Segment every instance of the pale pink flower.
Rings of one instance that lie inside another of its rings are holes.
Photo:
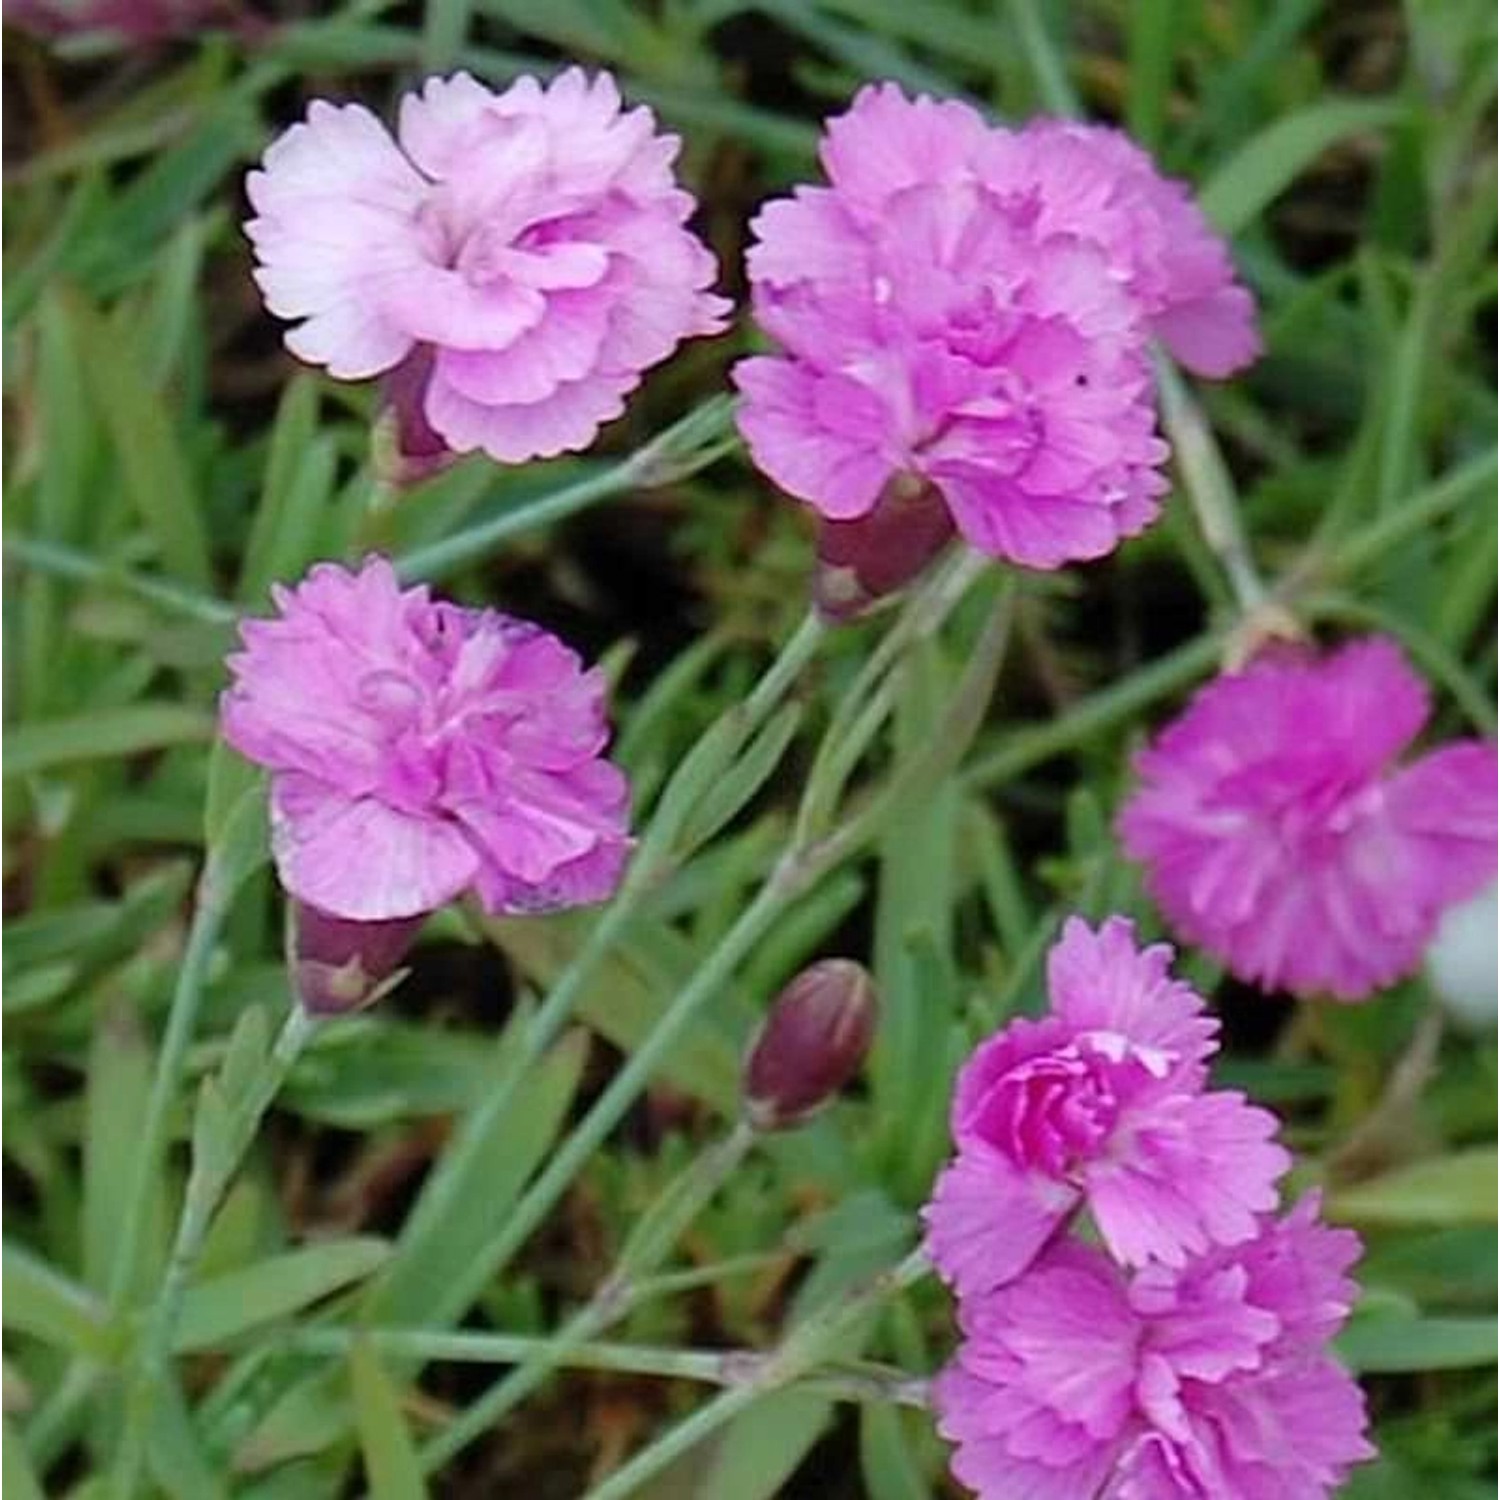
[[[1353,642],[1325,657],[1299,647],[1270,648],[1243,670],[1212,680],[1136,760],[1142,783],[1123,808],[1118,825],[1127,851],[1145,866],[1146,886],[1180,936],[1206,949],[1244,981],[1301,994],[1359,1000],[1417,968],[1445,909],[1482,889],[1496,874],[1496,753],[1493,744],[1463,740],[1421,755],[1402,768],[1395,764],[1429,717],[1428,692],[1391,641],[1376,637]]]
[[[1156,1264],[1130,1277],[1098,1250],[1071,1241],[1048,1248],[1026,1277],[959,1306],[963,1341],[953,1362],[933,1384],[940,1431],[957,1445],[952,1470],[984,1500],[1325,1500],[1353,1465],[1372,1456],[1362,1392],[1325,1346],[1346,1318],[1357,1289],[1345,1274],[1360,1251],[1356,1235],[1319,1224],[1317,1198],[1309,1195],[1285,1218],[1261,1220],[1254,1238],[1173,1269]]]
[[[1177,360],[1198,375],[1222,379],[1252,362],[1261,351],[1253,296],[1237,281],[1227,245],[1205,218],[1186,183],[1161,176],[1150,156],[1120,130],[1059,120],[1038,119],[1018,132],[995,132],[987,142],[978,169],[990,188],[1034,205],[1039,229],[1046,234],[1074,234],[1100,246],[1147,316],[1151,331]]]
[[[1133,1265],[1155,1259],[1179,1266],[1186,1257],[1254,1234],[1257,1214],[1276,1204],[1275,1183],[1290,1163],[1286,1153],[1272,1141],[1278,1122],[1235,1092],[1204,1091],[1205,1059],[1217,1048],[1217,1026],[1192,988],[1169,977],[1170,947],[1136,948],[1132,923],[1116,916],[1096,930],[1071,917],[1049,958],[1050,1015],[1040,1020],[1016,1019],[975,1051],[959,1074],[951,1116],[957,1156],[940,1175],[924,1214],[929,1254],[940,1273],[963,1296],[979,1295],[1018,1276],[1085,1205],[1114,1256]]]
[[[495,612],[433,601],[423,587],[402,590],[389,563],[376,556],[356,571],[319,563],[295,589],[273,589],[279,617],[242,624],[243,651],[228,660],[234,681],[221,700],[222,733],[238,751],[270,770],[273,847],[281,883],[297,898],[331,917],[362,923],[388,922],[429,912],[471,889],[490,913],[537,911],[602,900],[615,888],[628,850],[626,780],[602,755],[608,738],[602,677],[546,630]]]
[[[465,73],[433,79],[402,101],[396,139],[365,107],[318,102],[270,147],[246,186],[257,215],[246,226],[258,259],[257,279],[273,314],[300,322],[286,336],[291,352],[343,379],[365,379],[415,360],[420,370],[420,417],[455,453],[481,449],[500,461],[517,462],[587,447],[601,424],[621,414],[625,396],[686,337],[720,331],[728,304],[706,291],[717,274],[713,256],[684,225],[696,205],[672,176],[679,140],[658,132],[648,109],[624,111],[613,78],[568,69],[547,86],[526,76],[498,95]]]
[[[1102,556],[1155,519],[1166,484],[1159,470],[1168,452],[1157,436],[1144,313],[1101,242],[1042,227],[1030,198],[993,191],[978,168],[994,131],[967,105],[905,98],[893,84],[863,89],[847,114],[830,122],[821,154],[831,186],[803,188],[761,210],[748,260],[757,319],[784,351],[736,366],[740,426],[757,464],[782,487],[817,510],[827,531],[849,533],[821,546],[825,561],[851,575],[834,581],[854,599],[892,587],[928,559],[954,527],[980,552],[1040,569]],[[915,506],[917,538],[901,522],[908,506]],[[929,502],[935,490],[947,517]]]

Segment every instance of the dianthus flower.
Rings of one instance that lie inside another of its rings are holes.
[[[1358,1383],[1327,1353],[1327,1342],[1345,1320],[1357,1290],[1345,1274],[1360,1252],[1357,1235],[1318,1223],[1318,1200],[1311,1194],[1282,1219],[1264,1218],[1252,1239],[1173,1269],[1159,1265],[1125,1275],[1098,1250],[1072,1241],[1049,1247],[1025,1278],[959,1306],[963,1340],[954,1362],[933,1383],[942,1434],[956,1443],[954,1474],[985,1500],[1268,1500],[1324,1500],[1354,1464],[1372,1456]]]
[[[1276,1204],[1275,1184],[1290,1162],[1273,1140],[1277,1121],[1233,1091],[1205,1091],[1205,1059],[1217,1048],[1217,1027],[1190,986],[1169,977],[1170,947],[1136,948],[1132,923],[1116,916],[1096,930],[1071,917],[1048,959],[1049,1016],[1039,1020],[1016,1019],[978,1048],[959,1074],[951,1115],[957,1155],[939,1177],[924,1215],[928,1253],[941,1275],[963,1296],[980,1295],[1019,1276],[1080,1208],[1086,1205],[1111,1253],[1130,1265],[1156,1260],[1179,1266],[1188,1256],[1253,1235],[1258,1214]]]
[[[1161,176],[1150,156],[1118,129],[1040,118],[1017,132],[991,132],[980,168],[985,180],[1002,193],[1032,202],[1041,231],[1076,235],[1101,246],[1149,321],[1150,332],[1190,371],[1209,378],[1224,378],[1252,362],[1261,352],[1254,299],[1238,281],[1224,239],[1210,226],[1185,183]]]
[[[465,73],[434,79],[402,101],[397,139],[363,106],[313,102],[306,118],[274,142],[246,186],[257,215],[246,226],[259,263],[255,276],[273,314],[302,321],[285,336],[291,352],[341,378],[360,379],[410,366],[392,388],[416,409],[398,413],[400,425],[430,428],[454,453],[481,449],[499,461],[514,462],[585,448],[601,424],[621,414],[625,395],[686,336],[719,332],[728,304],[705,291],[717,274],[713,256],[684,225],[696,204],[674,181],[675,136],[656,134],[653,115],[643,107],[624,112],[613,78],[568,69],[547,87],[527,76],[497,95]]]
[[[1429,694],[1392,641],[1376,637],[1356,641],[1324,657],[1300,646],[1271,647],[1243,669],[1212,680],[1136,760],[1141,784],[1123,808],[1118,824],[1126,850],[1145,866],[1146,886],[1177,932],[1221,960],[1240,979],[1273,989],[1356,1000],[1416,969],[1446,907],[1481,890],[1496,872],[1496,753],[1493,745],[1469,739],[1442,747],[1397,768],[1394,764],[1429,718]]]
[[[270,770],[273,849],[281,883],[297,899],[340,922],[377,923],[419,917],[471,889],[490,913],[529,912],[601,900],[615,888],[628,848],[626,778],[601,755],[608,738],[602,677],[546,630],[495,612],[434,601],[422,586],[402,591],[388,562],[371,557],[358,572],[320,563],[297,588],[272,591],[280,616],[241,625],[244,650],[228,660],[234,680],[220,702],[223,735],[239,752]]]
[[[1252,317],[1248,294],[1233,290],[1228,257],[1181,188],[1157,176],[1144,155],[1109,131],[1096,151],[1082,150],[1091,133],[1046,123],[1017,133],[991,127],[965,104],[906,98],[893,84],[866,88],[828,128],[821,154],[830,186],[805,188],[762,209],[748,261],[757,318],[783,351],[739,364],[740,427],[760,468],[820,514],[821,602],[829,614],[845,613],[912,576],[954,532],[985,554],[1041,569],[1102,556],[1155,519],[1165,485],[1147,347],[1152,331],[1199,357],[1197,367],[1227,368],[1254,351],[1253,334],[1223,332],[1225,304],[1233,321]]]
[[[243,26],[245,18],[235,15],[223,0],[5,0],[4,21],[48,38],[94,37],[141,45],[158,43],[187,34],[217,20],[234,21]]]

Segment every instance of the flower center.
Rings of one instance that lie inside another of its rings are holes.
[[[1056,1179],[1067,1179],[1079,1163],[1099,1156],[1115,1132],[1123,1110],[1142,1088],[1170,1070],[1170,1059],[1155,1050],[1140,1048],[1113,1032],[1083,1033],[1068,1045],[1018,1064],[994,1083],[974,1122],[979,1132],[1020,1166],[1041,1171]]]

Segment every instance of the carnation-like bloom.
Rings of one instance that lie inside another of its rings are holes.
[[[228,660],[234,681],[221,700],[222,732],[235,749],[270,770],[273,849],[280,880],[291,894],[330,917],[362,923],[389,922],[429,912],[471,889],[490,913],[529,912],[601,900],[615,888],[628,850],[626,780],[602,755],[608,738],[602,677],[546,630],[504,615],[433,600],[423,586],[402,591],[388,562],[372,556],[358,572],[319,563],[295,589],[273,589],[279,617],[242,624],[243,651]]]
[[[830,186],[803,188],[761,210],[748,263],[757,318],[783,351],[739,364],[740,427],[760,468],[822,516],[820,602],[835,614],[908,579],[956,529],[986,554],[1040,569],[1102,556],[1155,519],[1164,489],[1148,343],[1156,333],[1198,369],[1223,373],[1254,354],[1253,305],[1234,282],[1227,254],[1181,186],[1158,177],[1146,156],[1117,134],[1043,121],[1019,133],[990,126],[967,104],[906,98],[894,84],[863,89],[847,113],[829,123],[821,154]]]
[[[1253,1239],[1173,1269],[1157,1265],[1126,1276],[1098,1250],[1072,1241],[1049,1248],[1025,1278],[959,1306],[964,1339],[954,1361],[933,1384],[942,1434],[956,1443],[953,1472],[983,1500],[1325,1500],[1353,1465],[1372,1456],[1362,1393],[1353,1378],[1327,1352],[1327,1342],[1345,1320],[1358,1290],[1345,1273],[1360,1253],[1357,1235],[1320,1224],[1316,1195],[1309,1195],[1286,1218],[1262,1220]]]
[[[1261,349],[1252,294],[1238,283],[1225,241],[1208,223],[1186,183],[1161,176],[1150,156],[1120,130],[1041,118],[1018,132],[992,132],[981,170],[987,182],[1006,193],[1031,200],[1043,232],[1074,234],[1100,245],[1146,315],[1153,335],[1188,369],[1204,377],[1224,378],[1254,361]]]
[[[1268,988],[1356,1001],[1416,969],[1446,907],[1480,891],[1496,872],[1496,753],[1493,744],[1462,740],[1395,766],[1430,715],[1427,690],[1392,641],[1373,636],[1324,656],[1294,645],[1270,648],[1240,671],[1220,676],[1199,691],[1186,710],[1136,759],[1141,785],[1123,808],[1118,825],[1127,851],[1144,865],[1147,887],[1179,935],[1209,951],[1241,979]]]
[[[421,405],[400,424],[429,426],[455,453],[482,449],[498,461],[517,462],[587,447],[601,424],[621,414],[625,396],[686,337],[720,331],[728,304],[706,291],[717,273],[713,256],[684,225],[696,205],[672,176],[679,140],[657,132],[650,110],[623,110],[613,78],[569,69],[547,86],[526,76],[498,95],[465,73],[434,79],[402,101],[396,139],[365,107],[318,102],[270,147],[246,186],[257,215],[246,226],[259,263],[256,276],[271,312],[300,322],[286,336],[291,352],[341,378],[361,379],[411,365],[417,378],[396,382],[396,393]]]
[[[928,1253],[943,1277],[963,1296],[981,1295],[1019,1276],[1085,1204],[1108,1247],[1119,1260],[1138,1266],[1152,1259],[1179,1266],[1187,1256],[1254,1235],[1258,1214],[1275,1206],[1275,1183],[1290,1164],[1286,1153],[1273,1142],[1277,1120],[1233,1091],[1205,1091],[1205,1059],[1217,1048],[1217,1023],[1205,1014],[1202,998],[1168,973],[1173,950],[1162,944],[1138,950],[1130,921],[1114,916],[1096,930],[1071,917],[1048,958],[1049,1015],[1041,1020],[1016,1019],[978,1048],[959,1074],[951,1116],[957,1155],[940,1176],[924,1213]]]

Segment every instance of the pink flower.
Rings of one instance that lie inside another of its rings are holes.
[[[5,0],[4,20],[48,38],[89,36],[136,44],[153,44],[188,34],[212,21],[229,18],[230,8],[221,0]]]
[[[1308,1196],[1286,1218],[1261,1220],[1255,1238],[1174,1269],[1157,1265],[1126,1277],[1098,1250],[1070,1242],[1048,1249],[1027,1277],[959,1307],[964,1340],[953,1363],[933,1384],[941,1431],[957,1444],[953,1472],[984,1500],[1172,1500],[1322,1500],[1345,1478],[1350,1466],[1373,1455],[1359,1385],[1326,1352],[1327,1341],[1346,1318],[1357,1290],[1345,1273],[1360,1251],[1356,1235],[1319,1224],[1317,1197]]]
[[[582,670],[576,655],[545,630],[501,614],[433,601],[424,587],[402,591],[387,561],[370,557],[358,572],[320,563],[297,588],[272,590],[280,617],[242,624],[243,652],[228,659],[234,682],[221,699],[221,729],[234,748],[272,771],[272,843],[282,884],[297,898],[331,917],[363,923],[387,922],[429,912],[471,888],[491,913],[536,911],[601,900],[616,886],[628,848],[626,781],[602,755],[608,737],[602,676]]]
[[[1208,223],[1186,184],[1161,176],[1150,156],[1119,130],[1041,118],[1017,133],[994,132],[981,167],[985,180],[998,190],[1031,201],[1043,234],[1074,234],[1102,247],[1149,320],[1151,331],[1183,365],[1199,375],[1221,379],[1250,363],[1261,353],[1254,299],[1237,281],[1226,244]]]
[[[1369,637],[1322,657],[1297,647],[1268,650],[1243,670],[1211,681],[1136,761],[1142,784],[1124,807],[1118,825],[1127,851],[1145,866],[1147,888],[1178,932],[1225,963],[1240,978],[1263,986],[1354,1001],[1416,969],[1445,909],[1480,890],[1496,872],[1496,753],[1493,745],[1465,740],[1422,755],[1400,770],[1392,764],[1420,731],[1429,714],[1428,694],[1393,642]]]
[[[728,304],[705,291],[717,274],[713,257],[684,224],[696,205],[671,174],[679,141],[657,133],[649,110],[623,112],[614,79],[569,69],[546,87],[526,76],[497,96],[466,73],[433,80],[402,101],[397,139],[364,107],[313,102],[306,118],[275,141],[246,185],[257,216],[246,225],[258,259],[257,279],[273,314],[302,321],[286,335],[289,349],[340,378],[361,379],[419,361],[421,416],[455,453],[481,449],[499,461],[514,462],[585,448],[601,424],[621,414],[625,396],[687,336],[719,332]]]
[[[980,1295],[1019,1276],[1080,1207],[1087,1206],[1113,1255],[1136,1266],[1153,1259],[1180,1266],[1188,1255],[1250,1237],[1258,1214],[1276,1204],[1275,1184],[1290,1162],[1273,1140],[1277,1121],[1235,1092],[1204,1092],[1205,1060],[1216,1048],[1217,1023],[1204,1014],[1202,998],[1167,972],[1172,953],[1164,944],[1138,950],[1131,922],[1115,916],[1096,930],[1071,917],[1049,959],[1050,1015],[1040,1021],[1017,1019],[978,1048],[959,1074],[951,1117],[957,1155],[940,1176],[924,1213],[928,1253],[943,1277],[963,1296]]]
[[[857,599],[900,581],[902,528],[883,524],[913,502],[921,519],[904,572],[908,578],[945,538],[933,529],[927,496],[935,489],[956,529],[982,553],[1041,569],[1104,555],[1154,520],[1164,488],[1143,313],[1100,242],[1041,226],[1032,197],[992,187],[982,162],[999,133],[963,104],[906,99],[893,84],[863,89],[847,114],[830,122],[821,153],[832,186],[806,188],[761,210],[749,262],[756,316],[784,353],[743,361],[733,375],[743,398],[738,421],[756,462],[776,483],[814,508],[828,529],[854,528],[851,536],[824,550],[825,561],[849,570],[832,591]]]

